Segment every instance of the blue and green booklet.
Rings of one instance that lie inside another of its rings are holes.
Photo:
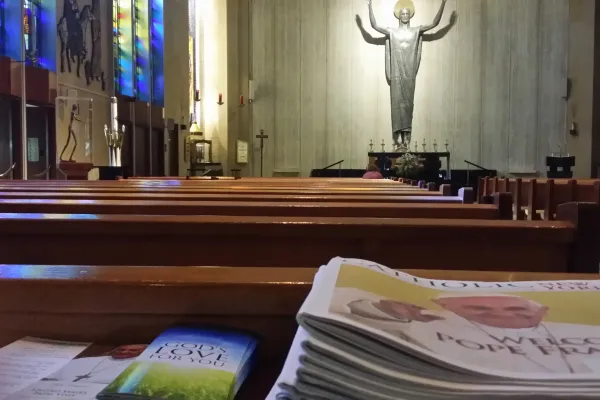
[[[97,400],[130,399],[209,400],[232,400],[251,369],[257,343],[256,338],[243,332],[224,330],[189,327],[174,327],[164,332],[152,342],[132,364],[101,392],[97,396]]]

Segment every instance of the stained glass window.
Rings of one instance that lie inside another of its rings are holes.
[[[25,6],[23,18],[24,40],[25,46],[26,60],[28,65],[39,66],[39,55],[41,31],[40,26],[40,20],[42,9],[41,4],[41,0],[25,0]]]
[[[0,55],[4,55],[6,50],[5,47],[6,36],[5,32],[6,28],[5,23],[5,9],[4,0],[0,0]]]

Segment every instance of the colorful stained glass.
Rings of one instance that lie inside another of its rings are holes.
[[[133,12],[132,0],[114,0],[113,14],[114,36],[115,76],[115,84],[117,93],[124,96],[131,97],[135,97],[134,52]]]
[[[148,0],[135,0],[135,12],[134,16],[135,26],[135,56],[136,70],[135,74],[136,78],[136,98],[141,101],[150,102],[151,89],[150,44],[149,23],[150,25],[150,14],[148,4]]]
[[[164,107],[164,21],[163,0],[151,0],[151,53],[152,75],[152,103],[158,106]]]

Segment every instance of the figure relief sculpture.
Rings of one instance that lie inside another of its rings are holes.
[[[399,21],[399,27],[382,27],[378,25],[373,11],[372,0],[367,0],[372,28],[386,37],[385,54],[386,66],[386,77],[390,87],[392,130],[394,146],[406,150],[410,144],[411,138],[416,79],[420,64],[423,37],[424,33],[437,27],[440,23],[447,0],[443,0],[432,24],[424,26],[411,27],[411,20],[415,13],[414,3],[410,0],[400,0],[395,4],[394,15]],[[361,17],[357,16],[357,22]]]
[[[63,13],[57,25],[57,34],[60,40],[60,73],[72,72],[74,63],[76,76],[81,78],[81,67],[83,66],[87,85],[89,86],[94,82],[101,82],[102,90],[106,90],[105,74],[102,70],[101,15],[100,16],[101,0],[92,0],[92,5],[85,5],[81,9],[77,0],[64,0]]]

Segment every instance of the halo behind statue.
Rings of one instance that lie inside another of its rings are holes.
[[[397,19],[401,18],[400,17],[400,13],[402,9],[406,8],[410,11],[410,15],[411,19],[414,16],[415,12],[415,8],[414,4],[412,0],[398,0],[395,6],[394,10],[394,14]]]

